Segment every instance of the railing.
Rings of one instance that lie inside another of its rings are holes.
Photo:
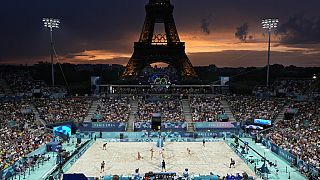
[[[70,169],[71,166],[86,152],[91,146],[94,142],[93,140],[89,140],[82,148],[80,148],[79,152],[75,154],[65,163],[63,167],[63,171],[65,172]]]
[[[275,144],[266,138],[263,138],[262,140],[262,144],[276,154],[286,161],[290,164],[295,166],[295,167],[299,169],[303,168],[307,169],[307,172],[303,173],[303,172],[300,174],[305,175],[309,173],[310,173],[311,176],[315,178],[319,178],[320,174],[320,169],[311,164],[300,159],[295,155],[288,151],[283,149],[279,146]]]
[[[14,165],[15,164],[18,163],[23,164],[24,161],[22,157],[21,160],[16,161],[13,165],[10,166],[0,171],[0,179],[5,178],[13,177],[19,176],[20,179],[20,176],[24,176],[25,178],[26,172],[27,174],[29,171],[29,175],[30,173],[30,171],[34,171],[37,166],[29,167],[23,172],[16,172],[14,169]],[[46,151],[46,145],[44,144],[37,149],[30,153],[26,156],[24,157],[27,158],[37,154],[44,154]],[[39,165],[43,165],[43,161],[38,161],[38,168],[39,166]]]
[[[63,173],[67,172],[74,163],[90,148],[94,141],[93,140],[89,140],[83,144],[80,148],[75,151],[74,152],[71,156],[71,158],[66,161],[62,166],[62,167],[58,165],[54,168],[52,169],[44,176],[41,178],[46,180],[50,177],[58,178],[61,174],[60,175],[61,171],[60,171],[61,169]]]
[[[269,128],[259,131],[259,133],[268,133],[270,131],[274,129],[274,127],[269,127]]]
[[[246,158],[242,152],[240,152],[234,144],[230,142],[226,142],[226,143],[240,158],[247,164],[250,169],[254,171],[257,176],[261,176],[263,179],[263,174],[259,173],[259,171],[255,171],[255,166],[254,168],[253,164],[250,163],[249,159]],[[264,160],[268,161],[267,159],[257,152],[252,148],[249,146],[247,146],[251,149],[256,153],[257,153],[258,156],[262,157],[262,159],[266,159]],[[237,138],[241,140],[240,141],[244,143],[240,138]]]

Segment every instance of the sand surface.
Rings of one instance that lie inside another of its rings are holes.
[[[155,142],[108,142],[106,150],[102,149],[104,142],[95,142],[75,164],[74,163],[67,173],[83,173],[89,177],[93,177],[105,175],[129,175],[133,174],[135,169],[139,168],[141,174],[151,171],[158,172],[162,171],[160,166],[162,158],[159,152],[161,150],[155,146]],[[247,172],[249,175],[254,176],[254,172],[235,154],[225,142],[207,142],[205,147],[199,142],[165,142],[164,151],[164,159],[166,163],[167,171],[182,174],[185,168],[189,168],[189,175],[199,174],[203,174],[207,175],[211,172],[215,174],[225,175],[228,173],[234,174],[240,172]],[[236,163],[235,168],[229,168],[230,158],[235,159]],[[103,160],[106,164],[104,173],[100,171],[100,165]],[[154,148],[154,156],[151,161],[151,148]],[[141,160],[137,160],[139,151],[142,158]],[[187,148],[191,149],[191,155],[188,154]]]

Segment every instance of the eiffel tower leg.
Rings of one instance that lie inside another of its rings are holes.
[[[146,42],[151,43],[154,31],[154,23],[155,25],[154,19],[153,19],[149,16],[147,15],[144,23],[142,32],[140,36],[139,42]]]
[[[129,61],[123,74],[122,73],[122,78],[130,79],[134,79],[138,77],[140,72],[142,72],[143,68],[146,66],[145,62],[139,59],[135,58],[134,59],[134,55]]]
[[[189,59],[185,53],[184,53],[180,59],[179,58],[179,62],[181,67],[182,76],[188,79],[189,78],[193,78],[197,77],[197,75]]]
[[[130,59],[127,65],[124,74],[123,72],[122,78],[129,78],[129,79],[133,78],[137,76],[137,71],[138,73],[137,69],[136,64],[134,59]]]
[[[172,14],[166,19],[165,20],[165,29],[167,37],[169,43],[173,43],[180,42],[180,40],[175,24],[174,19]]]

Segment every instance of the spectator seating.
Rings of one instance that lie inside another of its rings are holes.
[[[97,119],[100,122],[127,122],[129,119],[130,111],[131,111],[129,99],[128,97],[119,98],[113,97],[109,97],[107,98],[103,98],[99,100],[99,104],[96,111],[96,115],[100,115],[102,117]]]
[[[185,121],[182,111],[182,107],[181,102],[178,97],[170,96],[161,96],[163,97],[157,96],[159,97],[155,97],[147,99],[143,98],[144,97],[139,97],[139,106],[137,114],[139,121],[150,121],[152,117],[152,113],[162,113],[161,117],[163,122]]]
[[[219,121],[219,117],[217,116],[224,114],[224,111],[223,106],[221,102],[221,98],[219,97],[212,97],[200,96],[198,97],[192,97],[190,101],[191,101],[190,104],[192,115],[193,121],[196,122],[200,122],[205,121],[210,122]]]
[[[278,114],[279,113],[281,112],[285,104],[286,99],[265,98],[261,98],[246,96],[229,96],[227,99],[235,117],[238,121],[248,120],[252,120],[256,118],[258,118],[270,120],[274,120]]]
[[[82,122],[87,115],[92,101],[90,99],[81,97],[75,97],[73,98],[69,98],[47,99],[36,99],[35,102],[36,107],[40,115],[40,118],[44,120],[48,123],[54,123],[68,121]]]

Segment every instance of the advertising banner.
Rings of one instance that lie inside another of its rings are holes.
[[[270,142],[271,147],[271,151],[277,154],[278,154],[279,150],[278,151],[278,146],[273,143]]]
[[[198,130],[202,130],[219,129],[239,129],[239,125],[241,125],[237,122],[199,122],[195,123],[195,129]]]
[[[254,119],[254,123],[256,124],[263,125],[267,125],[271,126],[271,120],[261,119]]]
[[[126,131],[127,123],[123,123],[107,122],[84,122],[86,123],[81,123],[79,126],[80,131],[95,131],[112,132],[121,132]]]
[[[318,169],[315,167],[311,165],[310,165],[302,160],[298,159],[297,158],[297,163],[296,165],[301,172],[308,173],[310,172],[312,176],[317,177],[319,176],[319,169]]]
[[[296,165],[297,160],[296,156],[293,155],[287,151],[282,149],[283,148],[278,148],[278,155],[285,159],[287,161],[291,163],[289,164],[293,163],[296,167],[297,163]]]
[[[183,122],[164,122],[166,123],[161,123],[161,131],[186,131],[187,129],[187,123]],[[151,122],[135,122],[134,126],[135,131],[143,131],[143,130],[147,131],[151,131]]]
[[[209,138],[213,137],[218,138],[227,137],[231,137],[233,135],[239,135],[238,131],[233,132],[228,130],[229,131],[217,130],[219,131],[203,132],[195,132],[196,136],[196,138]]]
[[[293,163],[293,165],[297,167],[300,171],[305,173],[309,173],[314,177],[318,177],[319,173],[319,169],[307,163],[302,160],[297,158],[296,156],[285,150],[276,145],[269,140],[265,138],[262,139],[262,144],[275,153],[284,159],[289,163]]]

